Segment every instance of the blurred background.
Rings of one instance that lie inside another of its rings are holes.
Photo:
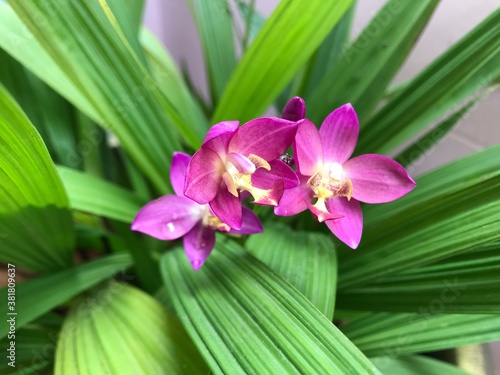
[[[498,0],[441,0],[440,4],[403,67],[392,84],[402,83],[414,76],[444,51],[469,31],[490,13],[499,6]],[[410,174],[417,175],[458,158],[500,142],[500,90],[496,90],[478,104],[460,121],[454,130],[445,137],[433,148],[408,168]],[[194,24],[186,4],[185,0],[147,0],[144,18],[145,25],[162,41],[179,65],[185,65],[198,88],[203,94],[207,92],[201,47]],[[459,350],[460,365],[472,374],[500,374],[500,342],[480,347],[465,347]],[[384,0],[358,0],[356,9],[352,39],[356,37],[385,2]],[[257,8],[264,16],[268,16],[280,0],[256,0]],[[489,364],[484,362],[484,356],[488,357]]]

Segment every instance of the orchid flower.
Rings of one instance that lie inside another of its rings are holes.
[[[262,232],[262,226],[257,216],[248,208],[242,206],[242,224],[239,230],[232,229],[215,215],[207,204],[201,205],[183,195],[186,171],[191,158],[188,154],[176,152],[173,157],[170,175],[171,182],[176,195],[166,195],[145,205],[138,213],[133,221],[131,229],[135,231],[139,231],[161,240],[173,240],[183,237],[183,243],[186,254],[194,269],[197,270],[202,266],[214,247],[216,230],[233,234],[250,234]]]
[[[237,230],[242,227],[242,206],[240,201],[242,192],[248,192],[253,196],[255,204],[277,206],[285,188],[291,188],[298,185],[298,178],[292,169],[278,158],[292,144],[297,128],[297,122],[276,118],[256,118],[239,127],[239,122],[234,121],[222,122],[215,125],[209,130],[200,150],[194,154],[188,167],[184,189],[185,195],[200,204],[208,204],[215,215],[232,228]]]
[[[346,104],[328,115],[319,129],[308,119],[302,120],[299,125],[293,147],[294,160],[300,182],[299,186],[285,191],[278,205],[275,209],[275,214],[282,216],[291,216],[308,209],[316,216],[319,222],[325,222],[329,229],[343,242],[352,248],[357,248],[361,238],[363,223],[362,212],[359,202],[372,203],[386,203],[399,198],[411,191],[417,185],[400,164],[385,156],[374,154],[362,155],[349,159],[353,153],[358,139],[359,127],[357,116],[351,104]],[[301,113],[301,108],[295,108],[294,113]]]

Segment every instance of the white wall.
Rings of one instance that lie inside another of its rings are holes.
[[[412,77],[441,53],[470,30],[499,5],[498,0],[442,0],[431,20],[412,53],[397,76],[394,83],[402,82]],[[458,125],[456,129],[452,132],[424,157],[416,162],[409,172],[415,175],[486,147],[500,143],[500,90],[497,90],[475,107]],[[191,73],[204,92],[206,88],[203,83],[205,78],[201,49],[196,30],[184,0],[148,0],[145,17],[145,22],[154,33],[159,36],[177,61],[186,61]],[[385,1],[381,0],[359,0],[354,23],[354,36],[358,34]],[[257,7],[265,16],[270,14],[280,0],[257,0]]]

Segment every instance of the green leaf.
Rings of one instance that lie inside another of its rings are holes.
[[[151,76],[134,51],[104,0],[94,0],[83,2],[71,2],[64,5],[23,0],[10,3],[12,7],[35,37],[51,56],[63,72],[92,105],[103,121],[99,123],[112,130],[118,137],[122,145],[159,191],[166,192],[170,190],[165,178],[172,152],[180,149],[177,127],[188,126],[176,108],[162,105],[161,101],[163,97]]]
[[[71,262],[74,240],[74,235],[70,211],[68,209],[68,200],[49,154],[41,138],[22,110],[4,88],[0,85],[0,240],[0,261],[40,272],[45,272],[67,267]]]
[[[391,0],[381,9],[357,39],[345,51],[337,64],[331,66],[311,95],[308,102],[308,111],[313,121],[319,124],[334,109],[346,103],[352,103],[362,122],[379,103],[385,92],[387,86],[400,67],[411,50],[416,40],[432,14],[439,0],[414,1],[410,0]],[[366,134],[362,133],[361,140]]]
[[[209,126],[201,108],[190,92],[182,76],[179,72],[172,57],[168,53],[157,39],[147,29],[142,29],[140,36],[141,43],[145,51],[148,65],[152,75],[164,98],[161,103],[167,110],[169,105],[175,107],[185,117],[187,126],[183,126],[179,128],[185,142],[194,149],[199,148]]]
[[[0,346],[6,349],[10,349],[11,341],[15,341],[15,367],[8,366],[10,360],[6,360],[0,363],[0,372],[5,375],[10,374],[44,374],[49,373],[50,367],[53,363],[58,333],[62,322],[62,317],[54,313],[50,313],[43,316],[30,324],[15,332],[15,337],[5,337],[0,340]]]
[[[229,7],[228,0],[189,0],[188,4],[197,26],[204,53],[207,73],[209,78],[212,101],[214,106],[220,99],[236,65],[236,61],[233,34],[231,12]]]
[[[53,160],[58,163],[68,165],[73,161],[72,154],[77,148],[77,141],[76,128],[74,124],[74,112],[70,104],[32,74],[0,48],[0,80],[22,108],[41,136]]]
[[[372,358],[370,359],[377,367],[380,371],[387,375],[444,375],[442,374],[451,375],[467,375],[467,373],[459,368],[438,360],[432,358],[421,356],[409,356],[400,358],[382,357]]]
[[[418,312],[411,314],[375,313],[356,320],[341,329],[363,353],[370,357],[383,356],[397,356],[416,353],[442,350],[475,343],[483,343],[500,340],[500,315],[478,315],[432,314],[435,305],[430,300],[428,304],[420,307]]]
[[[366,152],[387,153],[416,134],[476,91],[488,85],[500,76],[500,29],[498,25],[500,21],[500,7],[425,69],[402,89],[399,94],[378,112],[372,119],[361,124],[361,135],[357,148],[358,153]]]
[[[299,1],[283,0],[279,4],[241,60],[233,74],[214,114],[213,123],[229,119],[237,119],[243,122],[260,115],[273,101],[285,87],[299,69],[313,53],[336,24],[351,4],[352,0],[325,1],[321,0]]]
[[[194,272],[182,250],[178,249],[167,253],[162,260],[162,271],[165,287],[173,302],[174,307],[184,326],[209,365],[214,374],[283,373],[289,374],[320,373],[350,374],[355,373],[371,374],[379,371],[340,333],[336,327],[293,287],[234,243],[228,241],[229,245],[218,245],[200,271]]]
[[[78,210],[113,219],[127,223],[131,223],[138,211],[145,202],[131,192],[125,189],[94,176],[65,167],[59,166],[57,169],[69,197],[71,209]]]
[[[333,319],[335,301],[337,266],[335,248],[329,236],[319,233],[299,231],[294,231],[285,225],[266,223],[264,233],[250,236],[245,245],[250,253],[288,281],[313,303],[329,320]]]
[[[132,261],[129,256],[124,254],[110,256],[89,262],[57,273],[28,280],[16,286],[15,312],[19,312],[16,318],[16,328],[19,329],[47,312],[60,305],[82,292],[130,266]],[[6,336],[8,331],[6,319],[1,321],[0,328],[0,338]],[[3,287],[0,291],[0,295],[3,301],[7,301],[8,289]],[[7,314],[2,310],[3,316]],[[3,305],[7,310],[7,304]]]
[[[435,303],[440,312],[451,313],[500,313],[500,258],[499,254],[500,244],[496,243],[446,259],[439,263],[413,269],[397,275],[388,277],[362,287],[356,287],[342,291],[338,297],[339,308],[355,310],[413,312],[431,301]]]
[[[158,301],[140,290],[122,283],[115,282],[77,305],[67,318],[58,341],[55,368],[55,374],[64,375],[74,373],[92,375],[102,373],[130,375],[143,374],[206,374],[208,370],[196,349],[175,316],[167,312]],[[136,324],[139,318],[142,324]]]
[[[447,118],[410,145],[400,152],[398,154],[394,159],[404,166],[410,165],[419,158],[421,157],[441,140],[448,132],[452,130],[455,125],[476,105],[480,98],[476,98]]]
[[[245,33],[242,42],[242,48],[245,52],[250,44],[251,44],[262,28],[266,21],[266,20],[255,8],[255,0],[250,0],[248,5],[244,0],[237,0],[236,2],[241,16],[244,20],[245,24]]]
[[[309,61],[305,69],[306,73],[303,75],[302,82],[299,86],[300,88],[296,95],[303,97],[309,104],[309,99],[313,92],[326,77],[325,76],[332,67],[335,66],[345,53],[346,46],[349,41],[349,39],[354,13],[356,6],[354,1],[353,3],[338,23],[329,34]],[[335,82],[339,78],[335,77]],[[332,89],[334,85],[329,88]]]
[[[356,253],[346,253],[339,265],[339,288],[344,290],[356,286],[367,285],[381,278],[429,263],[490,242],[500,240],[500,199],[498,192],[500,185],[500,172],[498,156],[500,146],[496,146],[438,169],[418,179],[415,191],[392,203],[375,206],[367,206],[363,207],[365,220],[363,239]]]

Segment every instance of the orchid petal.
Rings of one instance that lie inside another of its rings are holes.
[[[204,227],[200,221],[191,231],[184,236],[183,241],[185,252],[194,270],[198,270],[202,266],[214,247],[215,241],[215,231],[212,229]]]
[[[131,227],[132,230],[144,233],[161,240],[171,240],[179,238],[189,232],[202,218],[204,208],[188,198],[174,195],[167,195],[148,203],[139,211],[134,220]]]
[[[308,202],[310,203],[313,198],[313,192],[307,184],[303,184],[301,185],[284,191],[282,196],[277,207],[274,208],[274,213],[279,216],[292,216],[297,214],[307,209],[308,207]]]
[[[357,143],[359,131],[359,124],[357,116],[351,104],[346,104],[329,114],[323,122],[319,130],[320,135],[323,148],[323,156],[325,162],[336,162],[342,164],[352,155]]]
[[[174,152],[170,172],[170,180],[173,188],[176,195],[180,196],[184,196],[184,188],[185,178],[188,166],[191,159],[191,156],[187,154],[179,152]]]
[[[222,182],[215,198],[209,203],[210,207],[215,215],[224,223],[228,225],[233,229],[237,230],[241,229],[242,225],[242,206],[239,197],[236,197],[229,192],[224,182]]]
[[[221,158],[225,158],[227,151],[229,143],[234,134],[238,128],[240,122],[236,121],[226,121],[215,124],[211,127],[206,136],[202,144],[202,148],[209,149],[217,153]]]
[[[284,153],[286,149],[290,146],[294,139],[297,127],[297,123],[282,119],[268,117],[270,118],[258,118],[248,122],[242,126],[236,131],[229,144],[228,152],[235,152],[247,156],[251,154],[257,155],[267,161],[275,159]]]
[[[252,210],[248,208],[243,206],[242,209],[242,224],[241,229],[237,230],[232,229],[229,233],[232,234],[246,235],[251,234],[259,233],[263,232],[263,228],[261,223],[259,219]]]
[[[403,167],[392,159],[382,155],[370,154],[355,157],[349,160],[343,165],[345,176],[351,180],[353,188],[352,196],[359,201],[367,203],[384,203],[392,201],[403,196],[412,190],[416,185],[415,181],[411,178]]]
[[[294,160],[298,170],[302,175],[311,176],[315,174],[321,166],[323,162],[323,150],[322,141],[319,133],[315,125],[310,120],[306,119],[299,123],[295,139],[292,148],[293,148]]]
[[[253,188],[249,190],[255,200],[251,203],[259,205],[273,206],[277,206],[279,201],[283,195],[284,189],[284,183],[281,179],[277,179],[272,186],[268,189]]]
[[[343,217],[339,219],[324,221],[333,234],[348,246],[353,249],[357,248],[361,239],[363,224],[362,210],[358,201],[354,199],[348,200],[344,197],[332,197],[327,200],[326,204],[329,211],[337,213]]]
[[[296,96],[289,100],[283,109],[281,116],[284,119],[291,121],[298,121],[304,119],[306,114],[306,108],[304,99]]]
[[[240,173],[245,174],[250,174],[254,172],[255,172],[256,168],[254,164],[246,157],[238,153],[233,153],[233,152],[228,154],[226,158],[226,162],[230,162],[231,163],[237,168]]]
[[[269,162],[271,169],[269,170],[262,168],[257,169],[252,175],[252,184],[257,187],[266,189],[272,187],[276,180],[279,179],[283,181],[285,189],[289,189],[295,187],[299,185],[299,180],[297,175],[287,164],[283,162],[278,159],[276,159]]]
[[[222,180],[222,171],[224,171],[224,166],[222,161],[214,151],[202,148],[194,154],[188,166],[184,188],[184,194],[188,197],[200,204],[205,204],[214,199],[216,195]]]

